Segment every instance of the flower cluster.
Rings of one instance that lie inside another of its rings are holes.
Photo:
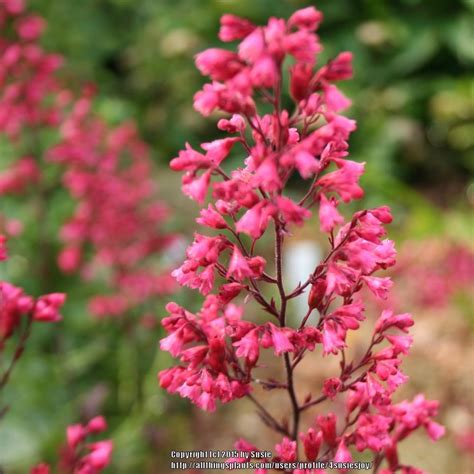
[[[444,429],[433,421],[438,405],[419,395],[412,402],[392,403],[392,394],[407,378],[400,369],[401,358],[407,354],[413,339],[406,333],[413,322],[411,315],[384,310],[377,320],[367,349],[362,357],[348,360],[346,336],[349,330],[357,330],[366,318],[360,292],[367,287],[377,298],[386,299],[392,280],[374,274],[394,265],[396,254],[393,242],[385,238],[385,226],[393,219],[387,206],[356,212],[347,223],[338,209],[340,205],[361,198],[364,193],[358,182],[365,165],[348,159],[348,137],[356,128],[355,122],[339,114],[351,104],[336,84],[352,76],[351,53],[343,52],[317,70],[316,60],[322,48],[315,33],[323,15],[312,6],[295,12],[288,21],[272,17],[264,27],[232,15],[222,16],[219,37],[224,42],[239,40],[237,52],[215,48],[197,54],[196,67],[213,81],[194,96],[194,108],[206,117],[216,111],[227,114],[216,126],[231,136],[201,144],[201,152],[188,144],[170,164],[173,170],[183,171],[182,192],[203,206],[197,223],[216,232],[211,236],[197,233],[186,254],[186,261],[172,273],[180,284],[197,290],[206,297],[201,310],[194,314],[172,302],[166,307],[170,315],[162,321],[168,335],[161,342],[161,348],[180,360],[180,365],[159,372],[160,387],[185,397],[203,409],[214,411],[217,399],[223,403],[246,396],[255,403],[263,422],[286,437],[275,449],[279,460],[292,461],[299,459],[298,444],[302,441],[306,458],[345,461],[353,458],[349,448],[372,451],[377,469],[385,458],[388,472],[419,472],[398,462],[397,443],[422,425],[433,439],[440,438]],[[317,207],[321,232],[328,235],[329,252],[304,282],[292,289],[286,289],[282,255],[284,243],[293,226],[302,226]],[[321,349],[323,356],[340,357],[340,373],[325,381],[319,394],[299,400],[295,383],[296,368],[307,352]],[[270,389],[287,390],[292,410],[291,426],[272,415],[251,393],[256,382]],[[267,380],[253,376],[263,349],[272,349],[274,356],[283,359],[285,381]],[[300,433],[300,418],[305,410],[337,397],[346,402],[346,415],[334,412],[319,415],[314,426]],[[244,308],[233,301],[241,294],[254,299],[270,319],[260,324],[243,319]],[[296,328],[288,324],[288,302],[307,291],[309,308]],[[289,63],[289,91],[295,110],[283,109],[283,65]],[[288,195],[289,180],[309,180],[307,191],[297,201]],[[242,166],[230,171],[224,160],[240,145],[246,156]],[[274,238],[274,261],[271,265],[258,253],[270,232]],[[279,294],[279,303],[266,295],[273,290]],[[210,195],[211,203],[203,205]],[[265,104],[259,109],[258,99]]]
[[[376,453],[384,453],[388,463],[388,468],[379,472],[386,474],[390,474],[399,470],[405,474],[417,474],[423,471],[399,463],[396,444],[418,428],[423,426],[432,440],[437,440],[443,433],[443,428],[430,418],[437,413],[438,403],[426,400],[423,395],[418,395],[412,402],[404,401],[394,405],[387,405],[381,410],[381,414],[371,414],[365,413],[359,416],[356,422],[356,429],[342,437],[337,437],[337,416],[333,413],[317,416],[313,425],[305,432],[300,433],[299,437],[302,444],[305,460],[309,462],[328,460],[344,463],[349,463],[354,460],[348,446],[353,444],[358,451],[371,450],[376,454],[376,459],[381,459]],[[292,463],[298,459],[298,451],[297,442],[285,436],[281,442],[275,446],[276,457],[268,461],[276,463]],[[235,443],[235,448],[241,452],[249,452],[249,458],[241,457],[230,461],[243,463],[250,460],[250,453],[259,450],[247,441],[241,439]],[[353,410],[350,399],[346,405],[348,415],[346,421]],[[308,474],[308,470],[300,469],[293,469],[294,474]],[[318,474],[323,474],[323,470],[312,470]]]
[[[104,440],[88,443],[86,443],[88,437],[96,434],[101,433],[107,429],[107,425],[105,419],[101,416],[97,416],[84,425],[78,424],[68,426],[67,431],[67,444],[61,449],[58,467],[59,472],[70,474],[97,474],[103,471],[107,467],[110,462],[113,449],[113,444],[111,440]],[[30,469],[31,474],[51,474],[51,468],[48,464],[42,463]]]
[[[0,133],[5,135],[10,141],[18,146],[20,158],[7,169],[0,173],[0,195],[11,194],[21,194],[31,185],[39,181],[41,174],[36,159],[22,148],[20,137],[31,130],[43,127],[56,127],[60,121],[61,109],[61,89],[55,73],[62,64],[62,58],[58,55],[44,52],[38,41],[45,27],[44,19],[26,12],[23,0],[11,0],[0,3],[0,26],[2,30],[0,41],[0,85],[2,92],[0,99]],[[45,103],[45,97],[52,97],[56,99]]]
[[[152,162],[147,148],[138,135],[133,123],[124,123],[114,128],[110,127],[93,112],[93,87],[86,87],[79,97],[62,82],[58,70],[63,61],[58,55],[45,53],[38,42],[46,25],[43,19],[27,12],[21,0],[0,2],[0,23],[3,32],[0,41],[0,84],[3,92],[0,98],[0,133],[8,139],[17,158],[0,175],[0,195],[18,195],[43,200],[63,185],[77,204],[73,217],[62,228],[61,235],[64,245],[58,259],[59,267],[66,273],[76,273],[87,280],[92,279],[100,266],[111,294],[97,296],[91,302],[91,312],[100,317],[121,315],[155,296],[172,291],[176,284],[160,261],[160,257],[176,237],[163,231],[163,223],[167,220],[168,210],[157,196],[156,186],[151,178]],[[59,134],[55,142],[39,140],[46,129],[49,137]],[[48,143],[49,148],[44,149],[43,143]]]
[[[45,105],[44,98],[61,90],[54,72],[62,65],[62,58],[56,54],[49,54],[42,49],[38,42],[45,26],[45,21],[36,15],[32,15],[25,11],[24,1],[20,0],[6,0],[0,3],[0,26],[3,32],[0,41],[0,85],[2,92],[0,99],[0,131],[12,139],[18,139],[22,133],[31,128],[43,126],[57,126],[60,117],[59,110],[60,103],[54,100]],[[21,176],[21,168],[16,171]],[[22,180],[18,178],[18,184],[22,184]]]
[[[2,372],[0,372],[0,390],[7,384],[16,363],[23,353],[33,324],[35,322],[56,322],[62,319],[59,311],[65,300],[65,295],[62,293],[52,293],[41,296],[36,299],[26,294],[24,290],[6,281],[0,281],[0,355],[6,350],[7,342],[11,339],[16,339],[15,344],[9,364],[2,368]],[[4,260],[8,257],[5,245],[6,238],[0,234],[0,260]]]
[[[151,177],[152,165],[146,144],[137,136],[137,131],[132,123],[124,123],[115,128],[110,128],[91,111],[93,96],[91,89],[86,89],[82,97],[76,101],[61,125],[61,141],[49,150],[48,159],[64,167],[63,184],[77,203],[74,215],[63,227],[61,231],[64,247],[59,257],[59,266],[65,272],[80,271],[84,278],[90,279],[96,268],[107,267],[110,273],[109,286],[114,290],[113,294],[95,297],[91,302],[91,311],[99,317],[120,315],[151,297],[169,292],[176,286],[167,271],[157,270],[154,257],[158,256],[171,245],[176,236],[164,232],[161,228],[169,213],[163,202],[157,199],[156,188]]]

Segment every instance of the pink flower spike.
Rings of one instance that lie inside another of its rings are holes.
[[[393,220],[393,219],[390,208],[387,206],[382,206],[377,208],[369,210],[369,212],[381,222],[385,224],[390,224]]]
[[[319,179],[318,184],[327,191],[333,191],[339,194],[342,200],[347,203],[354,199],[360,199],[363,195],[363,189],[359,186],[358,181],[364,170],[365,163],[360,163],[352,162],[348,160],[339,161],[340,166],[339,170],[331,172]]]
[[[326,355],[330,353],[336,354],[342,349],[346,347],[345,340],[346,333],[344,328],[340,325],[334,321],[330,320],[323,323],[323,347],[324,349],[323,354]]]
[[[323,439],[330,447],[335,447],[337,443],[336,426],[336,418],[335,414],[331,412],[326,415],[327,416],[322,415],[318,415],[316,419],[316,424],[320,429],[322,433]]]
[[[186,146],[185,150],[181,150],[178,157],[171,160],[170,164],[170,168],[175,171],[195,171],[202,168],[208,167],[210,163],[209,159],[201,153],[195,150],[186,142]]]
[[[206,84],[202,91],[198,91],[194,96],[194,102],[193,102],[195,110],[199,112],[204,116],[208,116],[218,107],[219,103],[219,97],[218,93],[214,87],[210,84]]]
[[[219,35],[223,41],[241,41],[233,50],[211,48],[195,56],[198,69],[212,79],[194,96],[194,107],[206,117],[216,111],[217,126],[226,137],[201,144],[204,153],[195,152],[188,144],[171,163],[172,169],[183,172],[183,191],[201,204],[197,223],[210,229],[225,230],[214,237],[197,234],[186,251],[186,260],[171,274],[181,285],[196,289],[206,296],[200,310],[192,314],[176,304],[167,305],[169,315],[161,321],[168,335],[160,343],[178,359],[176,367],[159,372],[160,387],[189,400],[204,411],[214,411],[218,405],[249,395],[267,426],[286,436],[275,448],[274,462],[298,462],[298,440],[302,442],[306,460],[331,459],[343,463],[352,462],[352,445],[366,457],[374,453],[378,469],[385,465],[387,474],[420,472],[399,460],[398,443],[420,427],[433,439],[439,438],[445,430],[433,420],[439,405],[418,396],[411,402],[392,403],[395,390],[408,379],[400,367],[413,341],[407,330],[414,324],[411,316],[385,309],[375,324],[365,316],[363,296],[378,305],[366,290],[385,300],[393,284],[389,277],[375,273],[396,265],[395,244],[386,238],[386,225],[393,221],[389,207],[357,210],[346,223],[341,208],[364,195],[360,182],[366,164],[348,159],[350,135],[356,130],[356,121],[339,114],[352,104],[335,83],[353,76],[352,54],[344,51],[321,67],[316,63],[322,47],[316,34],[323,15],[312,6],[296,11],[288,20],[272,17],[261,27],[233,15],[223,15]],[[324,254],[316,258],[293,283],[284,262],[290,236],[311,217],[314,208],[319,214],[320,237],[329,240]],[[327,367],[319,393],[303,394],[294,370],[309,352],[319,353],[319,344]],[[259,399],[261,389],[289,394],[291,413],[283,416]],[[317,417],[315,425],[301,434],[301,412],[322,402],[333,407],[331,412]],[[288,301],[302,297],[308,300],[298,321],[290,319]],[[231,459],[240,465],[252,459],[256,447],[242,440],[235,445],[245,456]],[[284,357],[286,370],[273,375],[269,364]],[[296,474],[308,474],[311,469],[278,466]],[[297,200],[292,200],[295,179],[303,186]],[[372,327],[353,339],[351,331],[360,330],[361,322]],[[77,177],[75,189],[80,194],[86,186],[81,176]],[[10,60],[14,65],[21,59],[21,51],[12,51]],[[69,231],[81,248],[80,232]],[[15,189],[15,180],[7,176],[6,186]],[[367,341],[359,352],[358,339],[367,336]],[[256,318],[244,318],[249,305]],[[203,205],[209,187],[211,203]],[[260,357],[261,349],[273,349],[265,352],[265,364]],[[333,364],[325,358],[330,354],[336,355]],[[271,469],[261,468],[257,474],[267,474]],[[272,257],[267,268],[263,255]],[[292,103],[286,108],[288,91]],[[437,288],[443,287],[435,274]],[[219,166],[232,153],[232,159]],[[289,66],[288,81],[284,70]]]
[[[406,335],[386,335],[386,339],[391,343],[396,354],[401,353],[407,355],[411,346],[413,343],[413,337]]]
[[[270,158],[265,159],[262,164],[258,168],[254,176],[254,185],[263,189],[268,192],[272,192],[280,190],[282,185],[282,182],[279,175],[278,170],[277,164],[273,157],[268,157]]]
[[[201,394],[196,401],[197,406],[204,410],[205,411],[210,412],[214,412],[216,409],[216,405],[214,396],[207,392],[202,392]]]
[[[227,137],[229,138],[220,139],[205,143],[200,144],[202,148],[207,151],[206,155],[206,159],[214,166],[220,165],[223,160],[227,157],[235,144],[242,140],[238,137]]]
[[[294,57],[297,61],[312,65],[316,62],[316,56],[321,50],[321,46],[318,41],[316,36],[308,31],[303,29],[302,29],[294,33],[288,34],[283,40],[284,48],[286,52]]]
[[[400,314],[398,315],[394,315],[392,310],[384,310],[379,318],[376,323],[375,328],[375,332],[381,333],[390,328],[395,327],[405,332],[408,332],[408,328],[414,324],[411,314],[407,313]]]

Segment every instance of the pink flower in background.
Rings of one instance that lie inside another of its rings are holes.
[[[469,294],[474,283],[474,253],[472,248],[468,245],[431,237],[420,242],[412,241],[405,242],[401,250],[400,261],[393,275],[397,281],[403,276],[404,281],[408,278],[404,275],[409,275],[409,284],[397,291],[395,296],[412,299],[416,304],[424,308],[444,308],[456,295],[464,293]],[[400,286],[404,285],[402,280]]]
[[[0,195],[13,193],[18,194],[24,192],[28,185],[36,183],[40,177],[40,171],[34,159],[30,157],[26,157],[19,160],[8,170],[0,174]]]
[[[19,36],[23,39],[27,41],[31,41],[35,40],[40,37],[45,27],[45,21],[41,17],[33,15],[22,18],[18,23],[17,28]]]
[[[12,31],[2,36],[0,47],[0,84],[3,92],[0,98],[0,135],[4,136],[18,157],[0,170],[0,195],[10,195],[29,203],[43,200],[57,189],[65,188],[76,205],[73,215],[62,225],[61,236],[63,247],[58,256],[58,266],[66,273],[77,275],[86,281],[104,282],[109,291],[107,295],[97,295],[91,301],[90,307],[98,317],[121,316],[132,308],[142,307],[173,290],[176,284],[169,274],[168,262],[163,262],[163,253],[172,248],[177,236],[163,230],[170,212],[157,195],[157,187],[151,176],[153,165],[147,146],[140,138],[133,123],[124,123],[111,128],[93,112],[94,86],[86,86],[79,97],[65,86],[58,72],[63,62],[60,56],[43,51],[39,41],[47,23],[41,17],[26,13],[22,2],[11,0],[0,5],[0,12],[6,29]],[[189,183],[189,193],[200,200],[206,191],[206,175]],[[209,151],[210,160],[217,160],[228,146],[225,141],[220,149]],[[121,299],[121,305],[101,304],[100,297]],[[43,311],[34,317],[54,319],[58,316]],[[42,206],[45,225],[50,222],[47,206]],[[44,150],[43,135],[52,136]],[[26,141],[31,149],[25,157],[23,148]],[[204,64],[216,62],[208,57]],[[59,176],[51,184],[51,176]]]
[[[84,425],[80,424],[71,425],[67,427],[67,441],[60,451],[58,466],[59,472],[75,474],[97,474],[101,472],[110,464],[113,450],[113,444],[111,440],[104,440],[92,442],[87,442],[91,436],[101,433],[107,429],[107,425],[105,419],[101,416],[97,416]],[[30,474],[49,474],[51,471],[51,467],[45,463],[41,463],[32,468]]]
[[[2,361],[7,361],[0,370],[0,392],[6,386],[17,363],[25,351],[32,328],[36,322],[56,322],[62,319],[59,312],[65,301],[66,295],[62,293],[52,293],[35,298],[26,294],[24,290],[6,281],[0,281],[0,354]],[[0,260],[5,260],[7,256],[5,246],[6,238],[0,234]],[[8,406],[0,406],[0,413],[4,413],[8,410]]]
[[[55,322],[61,320],[62,318],[58,311],[60,307],[64,305],[65,299],[65,295],[62,293],[54,293],[42,296],[36,301],[35,307],[33,313],[33,319],[37,321]]]
[[[105,266],[111,271],[107,284],[112,291],[110,295],[98,295],[91,300],[90,309],[96,317],[120,316],[131,308],[173,290],[174,286],[166,267],[160,264],[160,256],[163,251],[170,248],[176,239],[176,235],[164,233],[161,229],[168,216],[168,211],[162,202],[156,199],[156,188],[150,176],[152,164],[145,144],[140,139],[133,124],[125,123],[114,129],[109,129],[104,122],[90,112],[92,96],[86,91],[83,97],[75,103],[62,125],[62,141],[49,150],[49,160],[60,164],[64,170],[63,183],[77,204],[73,217],[63,226],[62,233],[64,247],[58,258],[59,268],[68,273],[79,272],[86,280],[97,270]],[[150,268],[153,261],[154,270]]]

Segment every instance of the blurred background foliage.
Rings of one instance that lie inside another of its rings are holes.
[[[157,165],[157,178],[164,197],[173,196],[169,206],[177,212],[170,226],[192,234],[196,207],[178,194],[179,177],[169,174],[167,163],[188,140],[193,146],[216,136],[215,117],[205,120],[192,109],[192,97],[205,81],[194,68],[193,57],[199,50],[217,45],[218,18],[224,13],[235,13],[262,24],[270,16],[288,17],[295,9],[313,4],[325,14],[320,33],[324,47],[321,63],[345,49],[355,53],[355,79],[341,85],[354,104],[349,113],[359,124],[350,144],[353,159],[368,162],[363,182],[367,196],[363,205],[391,204],[398,221],[391,233],[400,241],[437,235],[441,240],[473,246],[472,207],[474,200],[474,1],[470,0],[325,0],[314,2],[294,0],[89,0],[30,0],[30,9],[46,18],[48,26],[43,42],[47,49],[61,53],[66,58],[65,79],[77,84],[94,83],[99,87],[97,109],[111,124],[133,118],[151,149]],[[170,363],[169,357],[156,351],[159,331],[107,321],[97,322],[88,316],[85,300],[97,290],[69,277],[61,276],[36,235],[26,232],[16,245],[11,260],[3,266],[1,277],[19,283],[33,293],[55,290],[69,293],[64,322],[57,328],[47,326],[36,328],[27,355],[22,359],[7,390],[6,401],[13,402],[11,412],[0,422],[0,465],[12,468],[6,472],[21,473],[37,459],[50,459],[63,438],[65,425],[101,411],[108,417],[115,446],[113,473],[165,472],[169,448],[195,448],[196,428],[187,403],[175,397],[172,401],[157,388],[156,372]],[[60,191],[49,204],[48,235],[53,235],[73,207]],[[15,202],[1,204],[5,213],[30,222],[27,228],[34,229],[37,217],[30,206],[18,211]],[[33,278],[35,255],[42,255],[43,264],[49,265],[47,281]],[[185,292],[174,298],[196,307],[193,295]],[[472,305],[463,300],[456,314],[469,315]],[[58,241],[45,243],[56,254]],[[163,315],[162,304],[152,309],[159,316]],[[306,232],[314,236],[315,222]]]
[[[474,3],[470,0],[442,0],[434,2],[423,0],[344,0],[312,2],[295,0],[112,0],[77,2],[34,0],[31,5],[49,20],[49,29],[45,39],[46,46],[61,52],[68,59],[70,75],[98,84],[101,92],[103,113],[113,119],[134,116],[139,122],[145,137],[152,145],[160,161],[167,162],[186,140],[193,143],[205,140],[213,133],[214,119],[202,120],[190,105],[192,96],[204,81],[195,68],[192,59],[201,49],[218,44],[217,35],[219,17],[225,12],[231,12],[261,23],[271,16],[289,16],[295,9],[313,4],[323,11],[325,18],[319,32],[325,47],[321,62],[347,48],[355,54],[355,79],[346,84],[345,90],[355,103],[351,115],[359,120],[359,130],[352,142],[352,155],[371,162],[371,181],[376,187],[382,175],[424,188],[439,203],[446,204],[459,197],[474,166],[474,79],[472,74],[474,63]]]

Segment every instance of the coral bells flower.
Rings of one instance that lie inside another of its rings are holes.
[[[14,34],[8,36],[3,35],[0,47],[0,63],[2,71],[2,96],[0,100],[0,132],[13,139],[19,136],[22,131],[31,127],[57,125],[60,109],[53,99],[47,106],[44,100],[58,93],[61,88],[54,74],[63,61],[58,55],[45,53],[38,42],[45,26],[45,21],[41,17],[24,14],[24,3],[19,0],[10,0],[0,3],[0,11],[3,29],[11,26]],[[15,192],[26,177],[14,166],[9,177],[12,181],[10,185]],[[3,188],[5,188],[5,173],[0,180]]]
[[[230,14],[226,14],[221,17],[221,27],[219,33],[219,37],[222,41],[227,42],[242,39],[249,35],[256,27],[249,21],[245,19]]]
[[[23,316],[31,317],[31,320],[45,322],[55,322],[60,320],[61,316],[59,310],[65,301],[65,294],[61,293],[54,293],[42,296],[36,300],[30,296],[26,295],[23,290],[14,286],[7,282],[0,282],[0,348],[2,340],[6,340],[20,323]]]
[[[55,322],[61,320],[61,316],[58,311],[60,307],[64,304],[66,298],[65,294],[61,293],[54,293],[42,296],[37,300],[33,314],[33,319],[37,321],[51,322]]]
[[[317,29],[323,17],[322,13],[313,7],[308,7],[297,11],[290,17],[287,24],[291,27],[293,26],[297,28],[306,29],[310,31],[313,31]]]
[[[45,21],[41,17],[35,16],[28,16],[21,19],[17,26],[19,36],[24,40],[31,41],[37,39],[42,33],[45,27]]]
[[[50,466],[46,464],[42,463],[35,466],[31,469],[30,474],[49,474],[51,473]]]
[[[316,461],[322,442],[322,432],[320,431],[316,432],[314,428],[309,428],[306,434],[301,433],[300,437],[303,443],[305,455],[308,461]]]
[[[0,354],[1,358],[6,360],[9,356],[4,352],[11,343],[14,344],[11,359],[7,368],[4,372],[0,372],[0,391],[7,383],[17,361],[24,353],[32,325],[36,321],[55,322],[61,319],[58,311],[65,301],[65,295],[61,293],[54,293],[42,296],[36,299],[26,294],[24,290],[5,281],[0,281]],[[3,247],[5,240],[4,236],[0,235],[0,255],[2,260],[8,258]]]
[[[226,350],[230,346],[233,352],[239,352],[239,356],[246,359],[251,366],[258,359],[258,351],[255,353],[255,333],[253,341],[243,338],[252,328],[251,324],[241,320],[241,310],[233,305],[224,307],[215,296],[211,295],[206,298],[202,311],[195,315],[172,303],[167,306],[170,316],[162,321],[169,335],[161,341],[161,349],[168,351],[173,355],[181,358],[184,365],[162,371],[159,375],[160,385],[172,393],[179,393],[207,411],[214,411],[216,399],[226,403],[235,398],[240,398],[250,391],[247,378],[240,373],[233,374],[228,370],[233,366],[233,362],[226,359]],[[231,340],[238,349],[233,349],[228,340],[227,333],[232,333]],[[198,344],[190,348],[188,344]]]
[[[39,180],[40,174],[38,167],[33,158],[29,157],[25,157],[16,162],[10,169],[0,174],[0,194],[22,193],[29,184],[37,182]]]
[[[196,65],[202,74],[210,76],[214,80],[225,80],[230,79],[236,75],[243,67],[243,64],[240,60],[237,54],[230,51],[216,48],[212,49],[209,49],[201,53],[196,56]]]
[[[91,468],[97,470],[94,472],[99,472],[106,467],[110,462],[111,455],[113,450],[113,445],[111,440],[107,440],[90,444],[88,447],[89,453],[83,459],[83,463]]]
[[[393,219],[387,206],[359,211],[346,221],[342,206],[364,196],[359,181],[366,165],[348,159],[348,141],[357,124],[339,113],[351,105],[336,83],[352,77],[352,54],[344,51],[317,70],[317,56],[322,47],[315,33],[323,17],[313,6],[295,12],[288,21],[272,17],[264,27],[232,15],[223,15],[219,37],[224,41],[240,41],[235,51],[214,48],[196,55],[197,68],[212,80],[194,98],[195,109],[206,117],[216,110],[227,115],[218,121],[218,128],[232,136],[201,144],[202,152],[188,146],[171,161],[172,170],[184,172],[182,192],[202,205],[197,222],[213,235],[196,234],[186,253],[186,261],[172,273],[181,285],[199,290],[205,297],[202,308],[195,314],[174,303],[167,304],[168,316],[161,321],[168,335],[161,340],[161,348],[179,360],[179,365],[159,372],[160,387],[189,400],[205,411],[214,411],[221,404],[244,397],[252,401],[265,424],[284,437],[275,447],[274,463],[298,461],[300,441],[307,461],[318,459],[349,463],[353,458],[353,451],[373,451],[379,465],[384,461],[391,473],[400,468],[396,445],[414,430],[422,426],[433,440],[443,435],[443,428],[432,419],[437,413],[437,404],[421,397],[396,405],[391,401],[395,390],[408,379],[400,367],[414,340],[407,334],[414,321],[410,314],[385,309],[376,321],[365,351],[345,351],[351,342],[347,334],[371,323],[361,297],[364,287],[380,299],[387,299],[393,281],[377,273],[395,265],[396,253],[393,242],[385,238],[387,226]],[[296,288],[287,289],[282,258],[285,241],[296,226],[303,226],[315,211],[319,216],[319,229],[328,239],[328,254]],[[318,393],[299,398],[297,366],[307,353],[317,350],[325,357],[339,359],[339,370],[324,381]],[[252,391],[256,383],[269,390],[287,390],[291,420],[269,412]],[[338,408],[318,415],[313,426],[300,433],[301,414],[325,401],[334,402]],[[309,308],[296,325],[290,323],[288,302],[307,291]],[[265,350],[271,351],[268,357],[281,359],[283,369],[279,380],[265,377],[265,367],[260,361]],[[293,102],[292,110],[282,109],[283,65],[289,63],[289,94]],[[244,307],[237,299],[253,300],[261,310],[256,321],[245,319]],[[293,176],[308,183],[305,193],[296,198],[287,186]],[[226,161],[231,149],[236,156],[240,150],[242,161],[232,170]],[[260,255],[273,234],[272,263]],[[259,449],[242,440],[235,445],[250,455]],[[301,474],[306,471],[281,466],[286,472]],[[272,106],[271,110],[258,103],[261,97]]]
[[[6,241],[6,237],[2,235],[0,235],[0,261],[5,260],[7,257]]]
[[[3,342],[10,337],[20,323],[23,316],[30,314],[34,307],[34,299],[31,297],[25,294],[23,290],[7,282],[2,281],[0,284],[0,293],[1,297],[0,302],[0,349],[3,345]]]
[[[107,425],[105,419],[101,416],[97,416],[84,425],[80,424],[71,425],[67,427],[67,441],[65,446],[61,450],[57,469],[61,472],[70,472],[74,474],[97,474],[101,472],[110,464],[113,448],[113,444],[111,440],[103,440],[90,443],[86,443],[89,437],[96,434],[101,433],[107,429]],[[46,464],[42,463],[32,468],[31,474],[47,474],[51,471],[51,467]]]
[[[234,248],[226,277],[229,278],[233,278],[238,281],[242,281],[246,278],[257,278],[262,275],[265,264],[265,260],[261,257],[245,258],[236,245]]]

